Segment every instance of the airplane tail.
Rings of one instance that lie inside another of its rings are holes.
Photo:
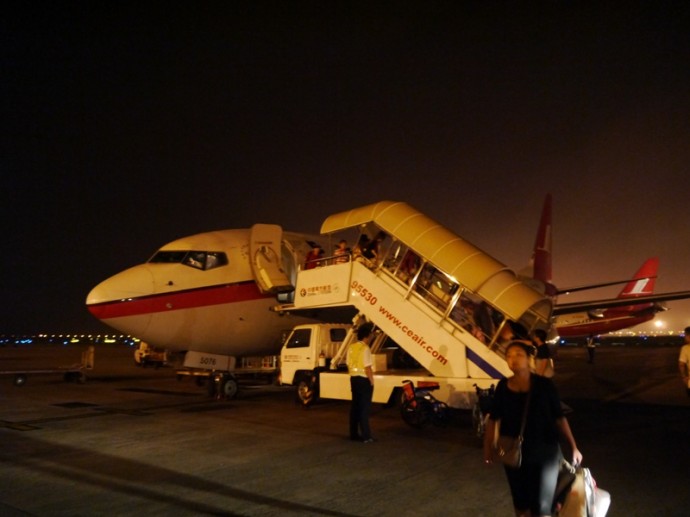
[[[655,282],[657,274],[659,263],[658,257],[652,257],[645,262],[635,274],[632,280],[626,284],[619,294],[618,298],[633,298],[641,296],[652,295],[655,287]]]
[[[547,295],[554,296],[557,294],[557,289],[552,283],[552,197],[550,193],[546,197],[543,206],[537,234],[530,263],[532,269],[531,276],[542,288]]]

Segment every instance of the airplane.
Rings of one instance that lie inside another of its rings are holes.
[[[303,264],[307,254],[317,242],[323,249],[327,249],[324,237],[283,231],[278,225],[256,224],[250,228],[213,231],[178,239],[163,246],[147,261],[118,273],[95,286],[87,296],[86,305],[92,315],[121,332],[134,336],[157,347],[172,351],[196,350],[208,353],[238,356],[249,355],[268,355],[274,352],[284,334],[298,324],[320,321],[310,312],[298,314],[278,314],[270,310],[278,300],[289,300],[299,265]],[[331,320],[338,320],[337,315],[329,315]]]
[[[576,312],[565,312],[557,315],[554,308],[554,327],[560,337],[575,337],[604,334],[638,325],[654,318],[657,312],[667,309],[656,302],[634,303],[638,297],[653,294],[659,260],[656,256],[647,260],[618,294],[618,299],[625,299],[629,305],[604,309],[599,306],[588,310]],[[565,309],[563,305],[557,308],[559,312],[573,309]]]
[[[583,285],[562,289],[557,288],[552,282],[552,199],[549,193],[545,199],[531,261],[531,278],[524,278],[527,282],[554,299],[553,318],[553,330],[561,337],[581,337],[604,334],[631,327],[652,320],[658,312],[668,310],[658,302],[690,298],[690,291],[653,294],[659,263],[658,257],[649,258],[630,279]],[[558,295],[626,283],[616,298],[567,303],[558,303]]]
[[[327,237],[283,231],[279,225],[257,224],[250,228],[213,231],[179,239],[162,246],[146,263],[134,266],[105,280],[93,288],[87,296],[86,305],[91,314],[113,328],[169,351],[193,351],[234,356],[257,356],[274,354],[283,335],[297,324],[318,322],[349,323],[356,311],[340,308],[282,312],[271,311],[277,303],[291,303],[298,271],[310,250],[317,244],[323,249],[332,249]],[[562,293],[551,284],[551,253],[550,242],[551,216],[549,195],[543,213],[533,258],[534,273],[532,280],[554,297]],[[555,305],[554,316],[619,306],[631,305],[630,298],[625,297],[594,302]],[[636,295],[632,312],[639,311],[640,304],[673,299],[690,298],[690,291],[657,295]],[[608,331],[603,322],[613,319],[613,313],[603,312],[598,327],[587,327],[586,332]],[[555,324],[565,327],[564,320],[555,319]],[[628,318],[625,325],[631,325],[634,320]]]

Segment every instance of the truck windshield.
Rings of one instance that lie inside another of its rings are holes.
[[[287,349],[294,348],[299,348],[308,347],[310,342],[311,329],[296,329],[292,334],[286,346]]]

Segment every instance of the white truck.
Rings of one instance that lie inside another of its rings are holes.
[[[296,398],[301,405],[310,405],[320,397],[346,400],[350,399],[349,377],[345,360],[349,344],[356,340],[356,331],[351,324],[325,323],[299,325],[294,328],[283,344],[280,357],[281,366],[280,383],[284,385],[293,385],[297,387]],[[396,403],[396,395],[402,395],[407,380],[419,385],[438,385],[438,378],[434,377],[378,329],[371,344],[373,367],[376,383],[374,401],[384,403]],[[361,316],[354,319],[361,322]]]
[[[356,327],[349,324],[306,324],[295,327],[282,346],[280,384],[296,386],[296,401],[303,406],[309,406],[320,398],[328,399],[351,400],[349,376],[345,362],[348,347],[356,338]],[[401,415],[405,422],[418,428],[430,422],[441,424],[446,422],[450,416],[450,406],[445,402],[436,398],[431,392],[437,390],[443,393],[449,390],[457,393],[465,389],[466,380],[434,377],[378,329],[371,345],[375,385],[373,401],[388,405],[400,405]],[[353,322],[358,325],[364,322],[364,318],[358,315]],[[460,407],[477,401],[468,399]]]
[[[319,373],[331,367],[331,363],[351,333],[352,325],[332,323],[322,324],[305,324],[296,326],[287,337],[281,349],[280,360],[281,369],[279,379],[280,384],[297,386],[296,399],[302,405],[310,405],[319,397]]]
[[[304,405],[310,404],[314,399],[315,374],[320,370],[326,369],[342,345],[353,325],[334,323],[298,325],[285,334],[280,355],[237,357],[227,355],[190,351],[185,354],[182,368],[177,370],[178,379],[189,377],[194,378],[198,385],[207,385],[210,395],[219,398],[233,398],[238,394],[240,381],[246,381],[297,386],[297,399]]]

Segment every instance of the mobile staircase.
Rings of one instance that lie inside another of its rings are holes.
[[[435,381],[439,386],[434,395],[451,407],[470,408],[476,401],[475,385],[486,387],[511,374],[504,359],[501,336],[516,323],[527,331],[537,328],[548,328],[552,309],[552,300],[525,283],[510,269],[441,225],[402,202],[384,201],[330,216],[323,223],[321,233],[338,238],[346,232],[361,231],[375,235],[383,231],[386,235],[376,261],[354,256],[345,263],[326,258],[318,268],[299,271],[296,282],[294,303],[276,310],[302,310],[353,305],[359,313],[350,339],[346,339],[330,366],[335,370],[343,364],[347,348],[359,322],[366,318],[417,361],[422,370],[401,372],[377,366],[374,402],[389,402],[395,389],[402,389],[404,380],[420,383]],[[333,372],[322,372],[319,381],[320,397],[350,399],[349,376]],[[371,351],[377,355],[384,340],[378,339]]]

